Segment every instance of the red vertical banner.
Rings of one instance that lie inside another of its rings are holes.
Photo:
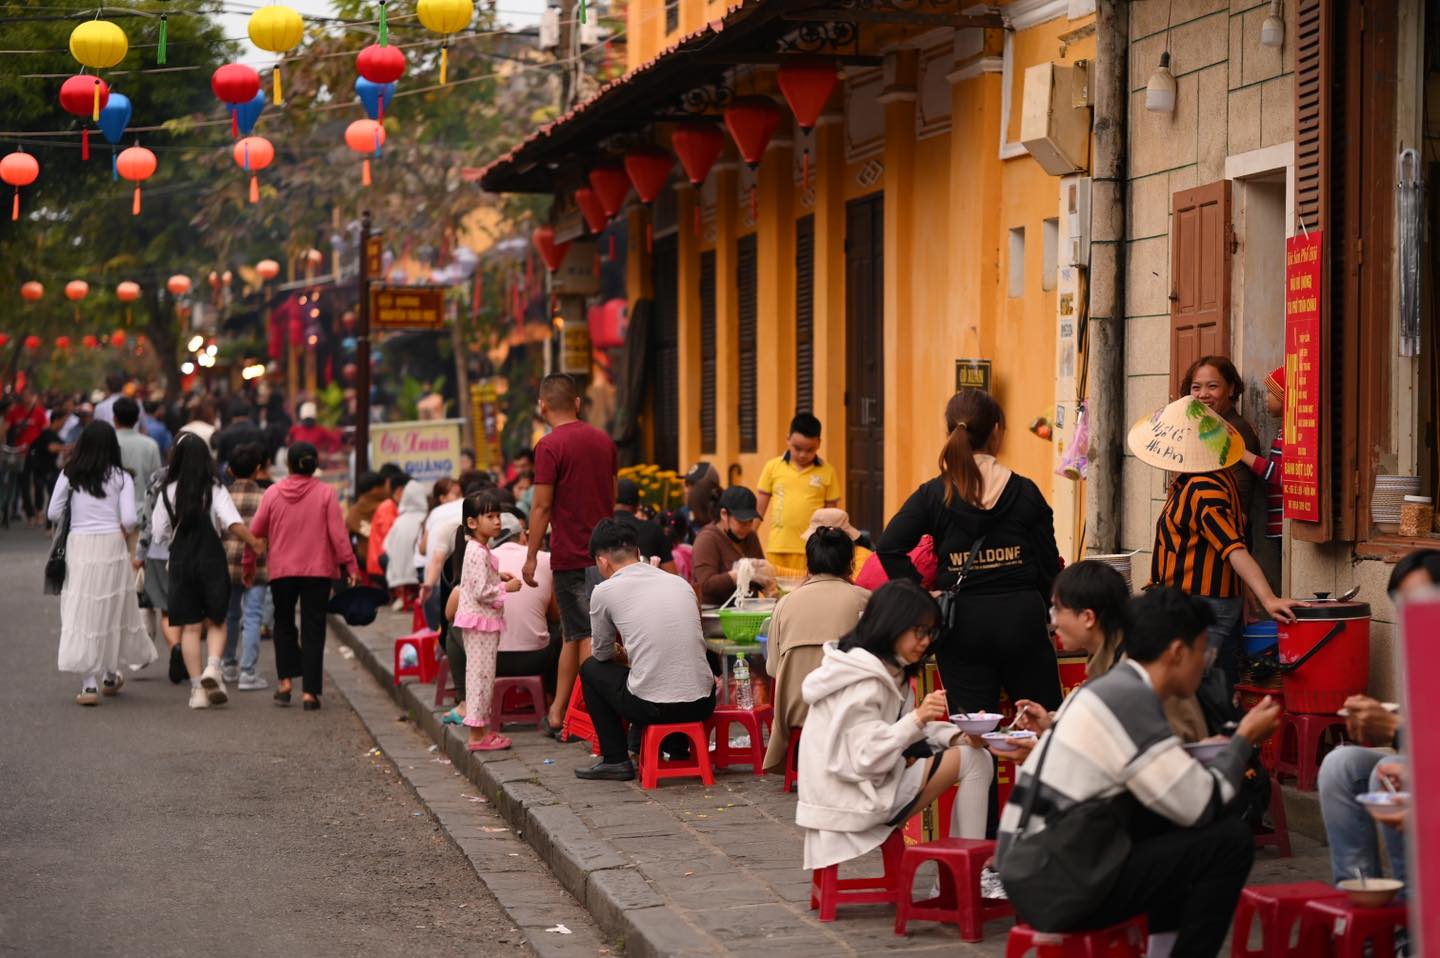
[[[1286,394],[1283,416],[1284,444],[1283,477],[1284,517],[1313,522],[1320,522],[1320,413],[1323,385],[1320,381],[1322,337],[1321,326],[1322,230],[1312,230],[1308,234],[1289,238],[1286,243],[1285,352]]]
[[[1407,899],[1411,940],[1410,955],[1434,955],[1440,944],[1440,860],[1435,850],[1440,847],[1440,741],[1425,732],[1440,722],[1440,697],[1434,693],[1440,678],[1440,656],[1435,655],[1435,641],[1440,632],[1440,594],[1401,603],[1398,616],[1403,692],[1403,739],[1409,776],[1405,784],[1411,798],[1404,833],[1407,852]]]

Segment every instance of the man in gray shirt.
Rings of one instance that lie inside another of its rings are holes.
[[[138,401],[121,395],[112,406],[113,420],[121,453],[122,465],[132,476],[139,528],[143,529],[148,526],[149,517],[147,507],[146,490],[154,474],[162,468],[162,460],[158,445],[153,439],[138,430],[140,411]]]
[[[581,665],[580,675],[585,701],[601,745],[601,761],[593,766],[574,770],[577,778],[627,781],[635,777],[635,767],[629,756],[623,719],[636,728],[661,723],[704,722],[715,708],[715,678],[709,668],[694,591],[684,580],[641,561],[633,527],[613,519],[603,519],[595,526],[588,546],[604,581],[595,588],[590,600],[592,656]]]

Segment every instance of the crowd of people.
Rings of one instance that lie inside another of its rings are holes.
[[[705,644],[701,611],[739,599],[778,596],[769,625],[758,695],[774,695],[765,769],[781,772],[796,736],[805,868],[820,868],[864,855],[947,790],[957,789],[949,835],[1000,838],[997,860],[983,877],[987,895],[1009,895],[1023,918],[1040,929],[1096,927],[1142,912],[1149,915],[1153,955],[1214,955],[1251,866],[1252,828],[1264,817],[1270,785],[1254,754],[1278,724],[1279,707],[1268,699],[1242,715],[1231,697],[1246,610],[1288,621],[1297,602],[1278,597],[1254,556],[1247,496],[1274,494],[1282,448],[1264,449],[1236,409],[1242,380],[1228,359],[1205,356],[1186,373],[1186,395],[1136,426],[1129,440],[1135,457],[1169,474],[1147,588],[1137,599],[1113,567],[1093,560],[1063,565],[1049,506],[1036,483],[1003,464],[1006,415],[990,393],[964,388],[945,404],[936,476],[919,486],[881,530],[857,530],[843,510],[837,470],[821,456],[822,423],[806,412],[793,417],[784,451],[765,464],[756,488],[722,484],[714,465],[702,462],[687,472],[685,506],[656,514],[618,473],[614,442],[579,417],[581,394],[569,376],[544,378],[537,409],[549,431],[502,476],[471,469],[425,484],[392,466],[358,476],[345,506],[321,478],[312,407],[294,427],[279,408],[259,417],[235,404],[218,430],[207,399],[182,423],[166,407],[141,409],[120,383],[92,410],[61,406],[41,424],[34,395],[20,395],[5,416],[24,463],[4,489],[28,517],[45,485],[51,446],[58,463],[46,516],[65,530],[60,669],[82,674],[81,705],[118,692],[126,671],[154,658],[136,592],[159,616],[174,682],[189,682],[191,708],[223,705],[229,683],[258,690],[260,633],[272,615],[278,704],[288,704],[298,677],[307,710],[321,707],[325,615],[337,592],[365,590],[399,609],[416,602],[441,635],[459,702],[442,721],[465,727],[471,752],[513,748],[493,718],[495,677],[540,675],[548,697],[543,732],[558,738],[575,688],[581,690],[599,742],[599,761],[574,769],[580,779],[630,780],[646,725],[706,720],[716,707],[721,663]],[[1403,781],[1405,765],[1374,748],[1400,744],[1398,718],[1360,696],[1346,704],[1354,742],[1326,759],[1320,783],[1336,878],[1381,869],[1374,833],[1355,797],[1382,779]],[[1099,835],[1124,852],[1076,863],[1096,875],[1091,897],[1059,896],[1035,861],[1084,855]],[[1402,561],[1390,586],[1395,598],[1440,583],[1440,552]],[[999,712],[1004,698],[1015,706],[1014,734],[996,741],[962,733],[952,716]],[[1088,655],[1087,683],[1064,698],[1056,666],[1056,647]],[[995,758],[1024,763],[1005,807],[996,792]],[[1218,757],[1202,764],[1181,746],[1223,740]],[[933,658],[939,681],[918,698],[911,684]],[[1266,378],[1273,404],[1283,403],[1283,370]],[[1063,847],[1085,808],[1087,840]],[[661,747],[674,758],[692,746],[674,736]],[[1392,866],[1401,832],[1387,828]]]

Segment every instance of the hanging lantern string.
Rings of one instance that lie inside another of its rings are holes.
[[[387,46],[389,43],[389,35],[387,19],[387,7],[386,0],[379,0],[378,35],[378,42],[380,46]]]
[[[161,65],[165,65],[167,61],[167,40],[168,14],[162,14],[160,20],[157,49],[157,57],[156,62]]]

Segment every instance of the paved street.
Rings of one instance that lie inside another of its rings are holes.
[[[0,617],[4,620],[6,686],[0,704],[0,953],[23,955],[455,955],[479,949],[489,956],[530,953],[462,854],[449,841],[383,757],[369,755],[373,742],[351,709],[332,689],[320,714],[274,708],[269,692],[233,693],[230,706],[208,712],[190,712],[183,691],[167,682],[162,660],[130,679],[121,695],[89,710],[72,704],[79,680],[55,671],[59,602],[39,592],[47,537],[28,529],[0,533]],[[273,681],[273,657],[268,642],[262,648],[262,671]]]

